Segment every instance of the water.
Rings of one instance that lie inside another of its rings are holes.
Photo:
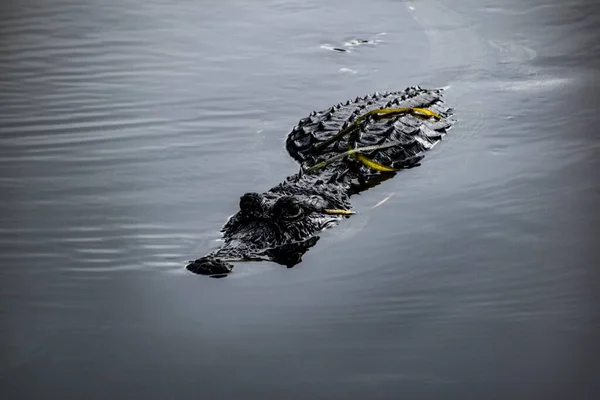
[[[0,339],[0,396],[5,399],[52,397],[63,398],[317,398],[592,399],[599,393],[598,303],[599,143],[597,136],[600,45],[594,32],[599,13],[584,2],[462,0],[397,2],[263,0],[259,1],[32,1],[0,5]],[[400,89],[413,84],[448,88],[446,99],[461,121],[418,167],[352,199],[359,214],[327,233],[293,270],[267,264],[239,264],[230,278],[218,280],[190,275],[183,270],[186,261],[217,247],[218,231],[246,191],[265,191],[298,169],[283,147],[286,133],[310,111],[375,91]]]

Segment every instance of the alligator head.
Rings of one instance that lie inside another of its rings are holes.
[[[291,267],[300,262],[303,254],[318,241],[317,233],[333,225],[346,216],[352,214],[348,197],[348,187],[334,177],[325,182],[322,177],[300,173],[286,179],[286,181],[264,193],[246,193],[240,198],[239,211],[231,217],[222,229],[224,243],[222,247],[204,257],[191,262],[187,267],[189,271],[199,274],[221,277],[230,272],[233,267],[229,262],[236,261],[260,261],[267,260]]]

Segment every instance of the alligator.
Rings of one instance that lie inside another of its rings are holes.
[[[186,268],[193,273],[218,277],[227,276],[233,269],[232,261],[271,261],[290,268],[299,263],[302,256],[319,241],[318,233],[337,224],[355,213],[351,208],[350,197],[381,183],[395,175],[398,171],[418,166],[427,150],[439,142],[455,122],[452,109],[444,106],[441,89],[428,90],[417,86],[399,91],[376,93],[338,104],[319,112],[314,111],[299,122],[287,136],[286,147],[289,155],[300,164],[299,172],[286,178],[283,182],[264,193],[247,193],[240,197],[238,212],[231,216],[221,230],[223,238],[222,246],[205,256],[189,263]]]

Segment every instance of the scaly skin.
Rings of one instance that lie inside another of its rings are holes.
[[[313,168],[353,148],[377,145],[383,147],[363,153],[366,157],[379,164],[399,170],[417,166],[423,157],[423,153],[439,141],[454,122],[451,111],[443,106],[440,91],[411,87],[403,91],[370,95],[340,104],[319,112],[314,112],[308,117],[301,120],[288,136],[286,146],[289,153],[301,166],[300,172],[287,178],[284,182],[262,194],[248,193],[240,198],[240,209],[222,228],[224,243],[221,248],[188,264],[187,269],[194,273],[219,277],[227,275],[232,269],[231,261],[273,261],[290,267],[300,262],[303,254],[317,242],[319,232],[336,224],[347,215],[351,207],[349,197],[394,175],[375,170],[351,156],[344,156],[317,169]],[[367,116],[352,133],[337,138],[336,133],[356,127],[352,123],[371,110],[416,107],[436,113],[440,118],[427,118],[410,113],[381,116]]]

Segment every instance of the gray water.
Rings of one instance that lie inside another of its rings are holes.
[[[199,398],[382,399],[593,399],[600,393],[598,293],[600,254],[596,233],[600,225],[599,154],[600,47],[596,33],[600,13],[585,2],[449,0],[445,1],[271,0],[251,1],[31,0],[0,5],[0,398],[5,399],[167,399]],[[302,116],[344,100],[376,91],[394,90],[417,84],[428,87],[447,87],[446,98],[460,122],[420,165],[352,199],[359,214],[322,234],[319,243],[292,269],[266,263],[237,264],[231,277],[217,280],[186,273],[185,262],[218,247],[219,230],[246,191],[266,191],[299,168],[283,149],[285,136]],[[371,41],[357,46],[353,38]]]

